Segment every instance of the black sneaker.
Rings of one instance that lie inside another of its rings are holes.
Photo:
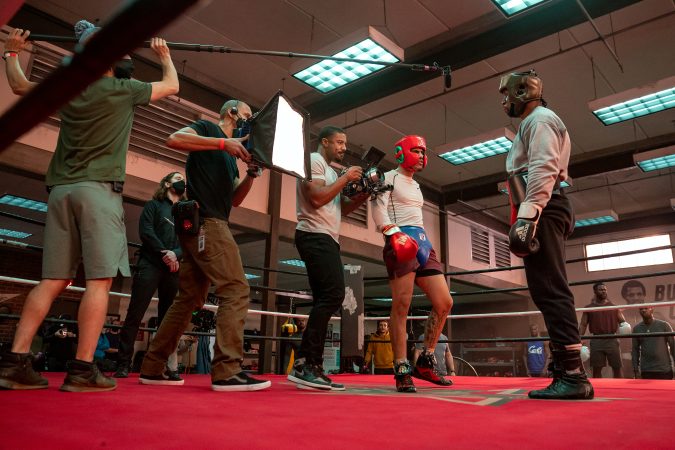
[[[453,384],[451,380],[445,378],[439,374],[436,368],[436,359],[434,354],[423,351],[421,355],[418,358],[412,375],[417,378],[442,386],[450,386]]]
[[[288,380],[298,384],[318,389],[327,390],[331,390],[331,381],[324,375],[321,367],[315,364],[307,363],[302,359],[295,362],[292,372],[287,377]]]
[[[395,364],[395,372],[394,379],[395,377],[396,387],[398,392],[413,393],[417,392],[415,387],[411,376],[412,370],[411,364],[407,360],[403,362]]]
[[[345,391],[346,389],[344,385],[342,384],[333,382],[330,378],[323,373],[323,369],[321,367],[321,374],[320,378],[322,379],[330,385],[330,390],[337,391]]]
[[[114,378],[128,378],[129,374],[129,368],[128,364],[120,364],[117,369],[113,375]]]
[[[262,390],[271,387],[271,381],[259,380],[251,377],[245,372],[243,371],[227,379],[214,381],[211,388],[215,391],[231,392],[252,391]]]
[[[0,355],[0,388],[17,390],[44,389],[48,387],[48,380],[35,371],[33,367],[33,362],[34,356],[30,353],[17,353],[7,352]]]
[[[115,380],[102,374],[96,364],[77,360],[71,360],[67,362],[67,373],[64,382],[60,388],[61,391],[72,392],[95,392],[110,391],[116,389],[117,385]]]
[[[148,375],[140,374],[139,379],[139,384],[150,385],[180,386],[184,384],[184,380],[176,373],[166,369],[164,373],[160,375]]]
[[[173,371],[167,368],[167,371],[166,369],[165,374],[168,380],[175,381],[183,381],[183,380],[179,375],[177,371]]]
[[[586,375],[582,373],[580,374],[564,374],[558,378],[554,378],[553,382],[546,388],[539,390],[530,391],[527,396],[532,399],[571,400],[577,399],[580,400],[589,400],[594,398],[594,390]]]

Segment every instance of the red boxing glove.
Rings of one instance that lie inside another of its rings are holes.
[[[418,245],[415,239],[401,231],[398,226],[392,224],[383,227],[383,234],[389,237],[391,246],[398,262],[406,262],[416,257],[418,250]]]

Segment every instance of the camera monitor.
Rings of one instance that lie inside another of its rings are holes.
[[[267,168],[289,174],[302,179],[311,180],[310,155],[307,145],[308,139],[309,115],[284,95],[282,91],[278,91],[250,121],[250,132],[249,141],[246,145],[255,161]]]

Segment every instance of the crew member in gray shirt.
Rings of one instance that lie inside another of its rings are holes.
[[[673,362],[675,362],[675,348],[673,336],[664,336],[660,337],[639,337],[633,338],[632,355],[632,361],[635,378],[652,379],[673,379]],[[639,312],[643,319],[643,321],[635,326],[633,333],[672,332],[673,330],[669,323],[653,318],[653,308],[640,308]]]

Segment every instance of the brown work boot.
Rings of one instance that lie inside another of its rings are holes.
[[[20,353],[6,352],[0,355],[0,388],[17,390],[40,389],[46,389],[48,386],[48,380],[35,371],[32,365],[34,357],[31,353]]]
[[[67,374],[60,389],[61,391],[74,392],[93,392],[110,391],[116,389],[116,381],[112,378],[106,376],[101,373],[95,363],[91,363],[78,360],[70,360],[67,364]]]

